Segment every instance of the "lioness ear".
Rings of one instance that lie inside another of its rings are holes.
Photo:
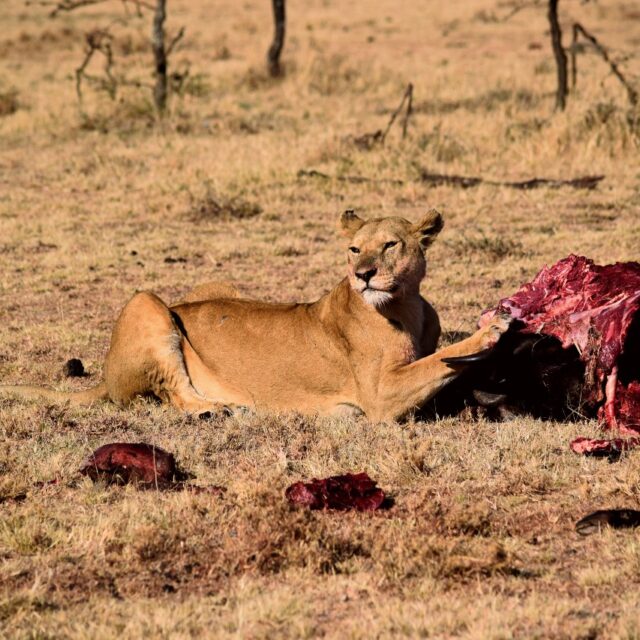
[[[440,213],[436,209],[431,209],[420,222],[413,226],[413,233],[417,236],[422,247],[426,248],[431,245],[435,238],[444,227],[444,222]]]
[[[340,216],[339,227],[343,235],[350,237],[352,236],[364,225],[365,221],[355,214],[354,209],[348,209]]]

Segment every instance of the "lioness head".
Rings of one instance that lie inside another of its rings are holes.
[[[353,210],[347,210],[340,217],[340,226],[343,234],[350,239],[348,250],[348,276],[352,289],[359,293],[367,303],[379,308],[395,299],[400,299],[409,293],[417,292],[426,272],[425,251],[443,227],[442,216],[435,210],[430,210],[419,223],[414,224],[400,217],[393,217],[364,220],[357,216]]]

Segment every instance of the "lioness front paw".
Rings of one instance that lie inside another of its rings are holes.
[[[501,336],[508,330],[512,320],[511,316],[501,315],[493,318],[488,324],[481,328],[472,336],[461,343],[464,347],[469,349],[472,352],[465,355],[447,356],[441,358],[442,362],[448,365],[455,366],[464,366],[473,364],[484,360],[491,356],[492,351],[498,342]]]
[[[514,318],[506,314],[496,315],[481,331],[485,334],[481,337],[482,347],[484,349],[491,349],[497,344],[500,338],[509,328]]]

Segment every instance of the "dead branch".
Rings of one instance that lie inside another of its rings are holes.
[[[53,7],[48,17],[55,18],[59,13],[66,12],[71,12],[76,10],[110,1],[108,0],[27,0],[27,6],[37,5],[38,6],[48,6]],[[122,4],[127,8],[129,4],[133,4],[136,8],[138,16],[142,15],[141,9],[153,10],[153,6],[141,0],[121,0]]]
[[[70,12],[77,9],[102,3],[109,0],[62,0],[58,1],[38,0],[39,1],[28,0],[26,4],[29,6],[33,5],[44,6],[52,6],[53,8],[49,14],[51,18],[55,17],[62,12]]]
[[[274,20],[274,37],[267,54],[267,60],[269,72],[272,77],[279,77],[282,73],[282,69],[280,63],[280,57],[284,44],[286,23],[285,6],[285,0],[272,0],[272,4]]]
[[[412,104],[413,100],[413,84],[409,83],[406,88],[399,106],[393,111],[385,129],[380,129],[371,133],[366,133],[360,136],[353,138],[353,142],[361,149],[370,149],[378,142],[383,145],[387,135],[398,116],[404,111],[404,116],[402,120],[402,138],[405,139],[406,137],[409,120],[413,112]]]
[[[573,23],[573,37],[571,51],[571,61],[572,87],[575,88],[577,79],[577,43],[580,35],[587,39],[609,66],[612,72],[625,88],[631,106],[635,106],[638,104],[639,96],[638,92],[629,82],[622,73],[617,65],[609,56],[607,51],[600,43],[593,34],[588,31],[579,23]]]
[[[535,177],[524,181],[494,181],[475,176],[464,176],[452,174],[444,174],[432,173],[423,169],[420,173],[419,181],[434,186],[454,186],[464,188],[470,188],[483,184],[525,190],[529,190],[542,187],[556,188],[569,187],[580,189],[594,189],[605,176],[601,175],[585,176],[569,179],[556,179]],[[354,175],[334,176],[312,169],[302,169],[297,172],[297,178],[318,178],[324,180],[333,180],[355,184],[372,183],[384,183],[398,185],[402,185],[406,182],[400,179],[380,178],[372,178]]]
[[[403,185],[405,181],[397,179],[383,178],[378,179],[361,176],[345,175],[347,176],[331,176],[328,174],[312,169],[310,170],[302,169],[297,172],[297,178],[319,178],[325,180],[333,180],[355,184],[370,183],[383,183],[399,185]]]
[[[121,0],[126,9],[129,4],[133,4],[136,8],[136,13],[138,17],[142,17],[142,9],[147,9],[145,10],[153,11],[154,9],[153,5],[142,0]]]
[[[183,37],[185,33],[185,27],[183,26],[174,37],[169,44],[166,50],[166,57],[170,56],[174,48]]]
[[[346,140],[354,143],[357,148],[364,150],[369,150],[373,148],[377,143],[381,141],[383,131],[380,128],[378,131],[363,134],[359,136],[351,137],[353,136],[346,136]]]
[[[115,99],[119,86],[154,89],[154,85],[137,80],[132,80],[122,77],[116,78],[113,72],[114,60],[112,46],[113,36],[108,28],[93,30],[85,34],[86,48],[82,62],[75,72],[76,82],[76,91],[80,108],[82,108],[83,97],[82,90],[82,85],[84,81],[98,85],[107,92],[111,99]],[[105,78],[88,74],[86,70],[96,53],[102,54],[105,59]]]
[[[517,3],[513,6],[509,12],[499,19],[502,22],[506,22],[522,11],[529,8],[534,8],[540,6],[540,0],[533,0],[530,2],[523,2]]]
[[[576,27],[576,23],[574,23],[572,29],[572,41],[570,49],[571,75],[571,85],[572,91],[575,90],[577,81],[577,56],[578,40],[579,32]]]
[[[80,105],[82,105],[82,79],[100,84],[108,93],[111,98],[115,99],[117,88],[117,82],[112,73],[113,61],[113,54],[111,45],[112,41],[112,35],[107,29],[96,29],[85,34],[86,45],[85,56],[81,64],[75,71],[76,81],[76,91]],[[90,75],[85,72],[95,53],[101,53],[105,59],[105,73],[107,77],[107,81]]]
[[[406,94],[407,98],[407,106],[403,120],[402,127],[402,138],[405,139],[406,137],[409,119],[413,111],[412,107],[413,97],[413,87],[412,83],[408,83]]]
[[[533,178],[522,181],[501,181],[487,180],[481,177],[440,174],[421,170],[420,181],[436,186],[444,185],[465,188],[473,187],[483,184],[512,188],[522,190],[529,190],[541,187],[558,188],[566,186],[581,189],[594,189],[605,176],[601,175],[585,176],[569,179]]]
[[[455,175],[449,175],[433,173],[423,170],[420,174],[420,181],[436,186],[446,185],[447,186],[458,186],[462,188],[468,188],[476,186],[482,183],[483,179],[479,177],[474,177]]]
[[[409,118],[411,114],[412,108],[413,84],[409,83],[404,93],[401,101],[397,109],[392,114],[386,128],[382,134],[381,139],[381,143],[383,144],[388,133],[396,119],[403,109],[406,100],[407,102],[407,106],[403,122],[403,140],[406,136],[406,132]]]
[[[566,99],[568,91],[567,74],[567,57],[564,49],[562,45],[562,34],[558,18],[558,4],[559,0],[549,0],[548,11],[548,17],[553,51],[556,63],[557,75],[556,109],[564,110],[566,106]]]

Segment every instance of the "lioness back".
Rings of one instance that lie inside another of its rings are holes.
[[[328,407],[337,404],[345,394],[352,392],[348,387],[348,353],[332,335],[331,323],[325,323],[317,304],[273,304],[240,299],[219,299],[215,300],[175,305],[171,309],[191,346],[222,387],[233,390],[238,402],[287,408],[299,406],[307,393],[325,396]],[[206,382],[194,381],[194,386],[206,395]]]

